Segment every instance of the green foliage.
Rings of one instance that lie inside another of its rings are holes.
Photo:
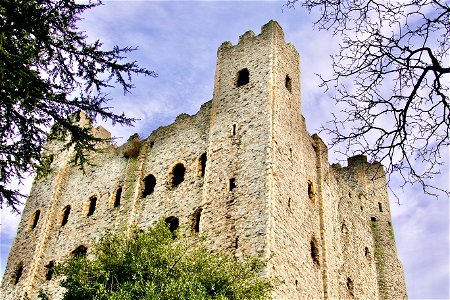
[[[122,233],[107,233],[92,249],[94,260],[83,256],[72,257],[64,263],[56,268],[56,273],[64,276],[60,284],[66,289],[63,299],[67,300],[76,299],[106,299],[110,300],[127,299],[157,299],[161,300],[192,299],[266,299],[272,288],[270,281],[260,277],[261,272],[265,265],[263,261],[254,257],[248,257],[242,261],[238,260],[231,254],[220,252],[210,253],[207,248],[207,242],[197,237],[182,236],[177,230],[175,236],[164,221],[160,221],[155,227],[150,227],[147,233],[135,228],[129,236]]]
[[[107,89],[118,83],[127,94],[132,89],[131,76],[139,74],[156,77],[155,73],[139,66],[133,61],[124,61],[126,54],[136,49],[131,47],[104,49],[100,41],[89,43],[85,34],[77,29],[76,23],[80,20],[79,14],[100,4],[100,2],[89,2],[70,0],[1,0],[0,5],[0,187],[0,208],[4,203],[17,211],[23,195],[10,187],[13,182],[21,181],[30,174],[40,171],[39,167],[45,165],[42,156],[48,129],[52,127],[50,138],[55,138],[61,142],[61,149],[73,148],[74,152],[73,163],[81,166],[87,161],[86,151],[93,150],[95,144],[101,140],[93,136],[89,128],[79,126],[76,119],[68,117],[82,110],[93,120],[98,116],[113,123],[131,125],[134,120],[125,116],[112,113],[107,106]]]

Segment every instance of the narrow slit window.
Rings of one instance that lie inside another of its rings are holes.
[[[320,265],[319,256],[319,252],[317,240],[314,238],[313,237],[310,243],[310,247],[311,257],[314,263],[318,265]]]
[[[144,198],[153,193],[156,183],[156,179],[153,175],[149,174],[151,175],[146,176],[143,181],[144,181],[144,189],[142,193],[142,198]]]
[[[206,168],[207,155],[208,154],[204,153],[200,156],[200,174],[203,178],[204,177]]]
[[[233,191],[236,187],[236,185],[235,178],[230,178],[229,181],[229,191]]]
[[[353,282],[349,276],[347,279],[347,288],[350,295],[352,298],[354,295],[354,287]]]
[[[62,212],[61,225],[61,227],[67,224],[68,222],[69,217],[71,209],[71,206],[69,205],[65,207]]]
[[[307,184],[308,186],[307,185],[307,190],[308,196],[310,200],[314,201],[314,199],[315,191],[314,186],[311,180],[308,180]]]
[[[192,222],[192,229],[194,233],[199,233],[200,231],[200,224],[202,208],[198,208],[194,213],[193,215]]]
[[[238,235],[235,239],[234,246],[235,249],[238,249],[239,243],[239,237]]]
[[[88,209],[87,216],[92,216],[95,211],[97,202],[97,198],[96,196],[92,196],[89,198],[88,205]]]
[[[380,202],[378,202],[378,207],[380,212],[383,212],[382,205],[382,203]]]
[[[19,282],[22,276],[23,272],[23,265],[21,262],[18,267],[16,269],[14,273],[14,285],[17,285]]]
[[[238,72],[238,75],[236,85],[238,87],[245,85],[249,83],[249,72],[247,68],[244,68]]]
[[[31,230],[32,229],[36,228],[37,225],[40,217],[40,210],[36,210],[32,216],[30,226]]]
[[[119,206],[120,206],[121,197],[122,193],[122,188],[123,187],[119,186],[116,191],[115,195],[114,206],[115,208]]]
[[[286,89],[290,92],[292,92],[292,82],[291,78],[287,75],[286,74],[285,81],[285,85]]]
[[[233,124],[232,129],[232,134],[233,136],[236,135],[236,124]]]
[[[46,276],[45,276],[47,281],[50,281],[52,279],[54,271],[54,262],[53,260],[51,261],[45,266],[47,271],[46,272]]]

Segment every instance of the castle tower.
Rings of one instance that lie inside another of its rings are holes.
[[[270,259],[264,275],[278,279],[270,299],[406,299],[406,289],[401,265],[398,261],[392,231],[385,175],[381,164],[368,162],[364,156],[349,158],[347,168],[328,163],[328,149],[319,136],[308,134],[301,111],[299,55],[293,46],[285,42],[283,31],[277,22],[271,21],[263,26],[259,35],[249,31],[240,37],[237,45],[226,42],[219,46],[213,99],[203,105],[196,115],[179,115],[173,124],[159,128],[143,141],[135,134],[124,146],[104,145],[102,153],[91,153],[91,163],[84,172],[68,165],[72,152],[53,153],[52,172],[36,179],[25,207],[0,290],[2,299],[23,299],[25,295],[35,300],[40,287],[53,298],[58,299],[62,292],[51,272],[54,263],[79,252],[89,252],[92,244],[107,229],[113,230],[126,229],[135,224],[144,229],[164,217],[175,228],[181,224],[196,233],[205,234],[214,242],[213,247],[227,249],[239,257],[245,254],[258,254]],[[110,133],[99,127],[95,134],[105,137]],[[84,126],[92,126],[82,119]]]

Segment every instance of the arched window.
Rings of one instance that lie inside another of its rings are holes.
[[[32,215],[30,219],[30,229],[34,229],[37,225],[40,217],[40,210],[36,210]]]
[[[97,197],[94,195],[89,198],[87,205],[88,206],[87,211],[87,215],[85,216],[91,216],[95,212],[97,200]]]
[[[88,250],[86,246],[82,245],[81,245],[76,248],[76,249],[71,252],[71,255],[76,256],[81,255],[85,255],[87,254],[87,250]]]
[[[176,187],[181,184],[184,180],[185,174],[186,169],[182,163],[178,163],[173,167],[171,172],[170,175],[170,180],[172,187]]]
[[[144,181],[144,189],[142,193],[142,198],[144,198],[153,193],[156,183],[156,178],[151,174],[145,177],[143,181]]]
[[[71,207],[72,206],[68,205],[63,209],[61,217],[61,227],[67,224],[70,213]]]
[[[115,208],[119,206],[120,206],[121,197],[122,193],[122,188],[120,185],[116,190],[114,202],[114,206]]]
[[[173,216],[169,216],[171,217],[167,217],[165,220],[166,223],[169,224],[169,229],[172,233],[173,232],[177,229],[178,229],[179,225],[179,219]]]
[[[236,84],[237,88],[238,87],[245,85],[249,83],[249,72],[247,68],[241,69],[238,73]]]

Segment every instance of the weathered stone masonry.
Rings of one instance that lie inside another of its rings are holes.
[[[133,135],[124,146],[102,145],[102,151],[91,154],[92,165],[83,172],[69,165],[72,152],[59,153],[50,149],[54,156],[51,173],[35,180],[9,258],[1,289],[1,299],[22,299],[26,294],[34,300],[40,287],[57,300],[62,294],[52,273],[52,265],[72,254],[89,251],[91,245],[106,229],[119,230],[135,224],[145,229],[164,216],[173,229],[180,225],[210,236],[215,246],[228,249],[240,257],[243,253],[260,254],[270,259],[264,275],[277,277],[279,281],[271,299],[398,299],[407,298],[402,267],[397,257],[384,170],[380,163],[368,163],[364,156],[349,157],[347,168],[329,164],[326,146],[318,136],[307,132],[301,109],[299,55],[292,45],[285,43],[283,33],[277,22],[270,21],[257,36],[250,31],[241,36],[237,45],[226,42],[219,46],[213,99],[202,106],[196,116],[180,115],[173,124],[158,129],[142,141]],[[108,137],[109,133],[101,127],[94,129],[97,136]],[[86,118],[80,118],[85,126],[91,126]]]

